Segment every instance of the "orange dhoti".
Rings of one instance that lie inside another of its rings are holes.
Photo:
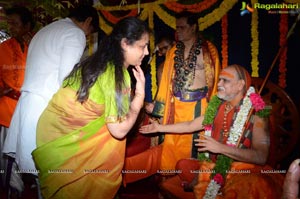
[[[261,198],[279,198],[282,194],[282,188],[284,176],[280,171],[276,172],[269,166],[262,166],[239,162],[234,162],[231,166],[230,172],[228,172],[224,186],[221,190],[221,194],[216,197],[219,199],[224,198],[228,199]],[[203,198],[208,185],[211,179],[210,176],[214,168],[215,164],[211,162],[200,162],[197,160],[186,159],[181,161],[180,168],[176,168],[183,171],[180,174],[168,179],[162,183],[162,189],[174,198],[191,199],[195,198],[199,199]],[[194,187],[193,192],[185,192],[184,190],[183,183],[191,183],[193,176],[198,178],[198,182]]]

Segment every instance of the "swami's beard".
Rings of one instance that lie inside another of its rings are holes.
[[[218,98],[219,98],[225,101],[229,101],[233,98],[232,97],[227,95],[223,95],[218,92],[217,94]]]
[[[225,93],[225,88],[223,87],[218,87],[218,89],[217,96],[221,99],[227,101],[229,101],[233,99],[235,95],[234,94],[228,95]]]

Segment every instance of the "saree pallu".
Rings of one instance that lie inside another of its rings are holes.
[[[38,148],[32,153],[36,166],[39,171],[39,179],[41,186],[41,191],[44,198],[89,198],[93,199],[101,198],[105,198],[109,199],[114,197],[121,183],[121,171],[123,167],[125,150],[126,139],[120,140],[113,138],[105,125],[104,105],[97,104],[90,100],[88,100],[82,104],[76,101],[76,91],[68,87],[62,88],[54,96],[46,109],[40,117],[37,129],[37,142]],[[51,125],[48,124],[51,120]]]

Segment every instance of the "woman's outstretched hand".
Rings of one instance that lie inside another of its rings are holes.
[[[155,120],[150,118],[150,124],[146,125],[140,127],[139,132],[143,134],[147,134],[160,132],[159,131],[159,126],[160,126],[159,122]]]

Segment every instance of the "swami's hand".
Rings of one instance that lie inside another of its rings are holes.
[[[162,126],[158,123],[159,122],[153,119],[150,119],[150,124],[146,125],[140,127],[139,132],[143,134],[147,134],[159,132],[159,127]]]
[[[198,151],[201,152],[208,151],[214,153],[220,153],[220,148],[221,150],[222,145],[221,143],[217,141],[213,138],[209,136],[204,135],[199,139],[198,139],[193,140],[197,143],[194,145],[198,147]]]

